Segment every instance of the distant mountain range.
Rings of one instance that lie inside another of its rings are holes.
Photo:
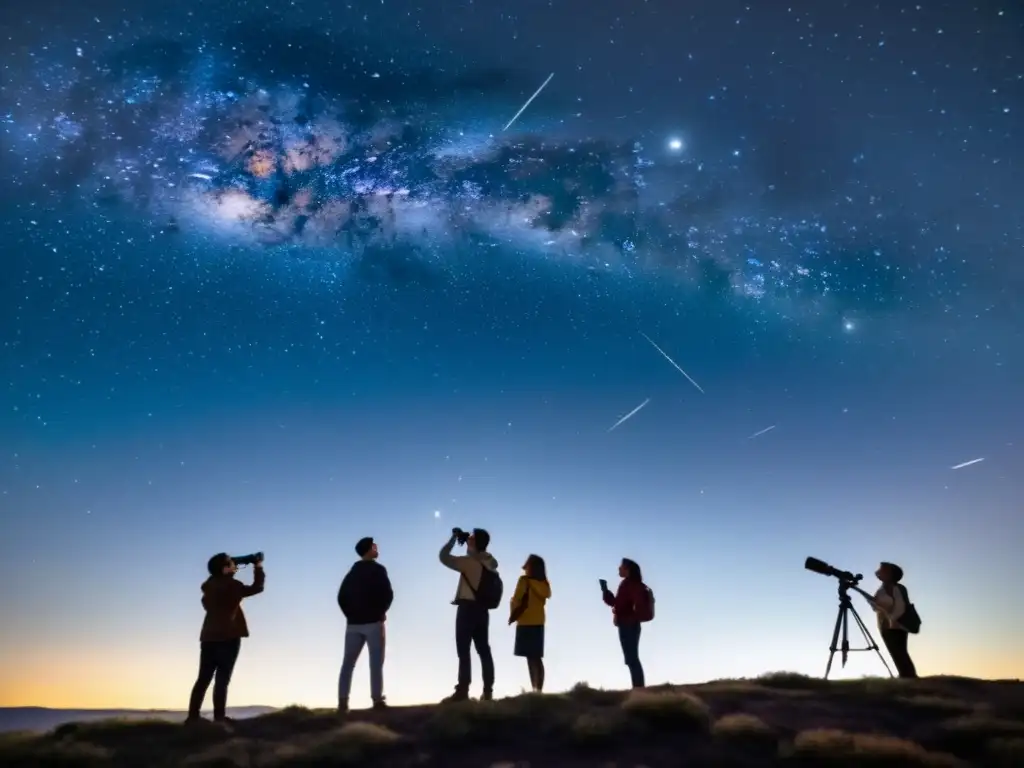
[[[6,708],[0,707],[0,732],[27,731],[47,731],[69,722],[82,722],[111,719],[121,719],[136,720],[155,719],[176,721],[185,719],[185,712],[176,710],[85,709],[53,709],[38,707],[16,707]],[[228,716],[237,719],[245,719],[273,712],[277,708],[262,706],[228,707]]]

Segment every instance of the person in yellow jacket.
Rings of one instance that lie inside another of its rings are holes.
[[[544,634],[546,617],[545,605],[551,594],[551,588],[547,578],[545,562],[540,556],[531,553],[523,567],[523,575],[519,578],[511,600],[509,624],[516,623],[514,655],[526,658],[533,692],[543,692],[545,671],[543,662],[544,648]]]

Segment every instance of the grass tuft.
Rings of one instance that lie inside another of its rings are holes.
[[[622,704],[622,708],[629,716],[656,728],[674,731],[708,732],[711,724],[711,715],[708,706],[698,697],[684,691],[653,691],[638,689],[630,692]]]
[[[297,766],[313,766],[356,765],[378,761],[402,742],[401,736],[385,726],[367,722],[351,722],[335,730],[311,736],[279,746],[267,764],[274,767]]]
[[[109,765],[113,754],[110,750],[93,744],[63,739],[59,740],[49,740],[45,738],[22,738],[18,739],[4,739],[0,744],[0,764],[7,768],[98,768]]]
[[[252,755],[257,751],[258,746],[243,739],[232,739],[213,746],[208,749],[185,758],[181,764],[187,768],[250,768],[256,764]]]
[[[929,741],[933,746],[963,757],[968,757],[984,751],[993,739],[1013,739],[1024,738],[1024,723],[1015,720],[1003,719],[981,712],[951,719],[942,723]]]
[[[577,716],[570,726],[571,741],[576,745],[585,749],[592,748],[601,748],[611,746],[619,740],[629,729],[629,722],[624,712],[619,709],[606,708],[583,713]]]
[[[611,691],[604,689],[594,688],[585,682],[579,682],[568,692],[568,696],[574,700],[584,705],[601,706],[610,706],[620,704],[624,698],[624,694],[620,691]]]
[[[838,730],[823,730],[806,731],[798,734],[795,740],[791,757],[792,762],[810,766],[827,766],[834,768],[956,768],[960,763],[952,756],[928,751],[916,743],[894,737],[872,734],[856,734]]]
[[[736,713],[724,716],[715,721],[712,727],[712,735],[719,741],[744,744],[759,744],[770,743],[774,746],[777,742],[776,732],[761,719],[753,715],[742,713]]]

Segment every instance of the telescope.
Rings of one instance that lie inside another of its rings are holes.
[[[855,574],[849,571],[842,571],[830,565],[824,561],[813,557],[807,557],[805,561],[805,569],[821,575],[837,578],[840,582],[850,586],[856,586],[863,578],[863,574]]]
[[[838,580],[838,593],[839,601],[838,612],[829,648],[830,652],[824,678],[828,679],[836,652],[840,651],[842,667],[846,666],[849,652],[875,652],[892,678],[893,675],[870,631],[852,604],[848,591],[852,589],[862,595],[874,606],[875,601],[873,596],[857,586],[863,578],[862,574],[837,569],[824,561],[813,557],[807,557],[805,561],[805,569],[821,575],[833,577]],[[849,617],[852,613],[855,629],[859,630],[867,647],[851,648],[849,638]]]

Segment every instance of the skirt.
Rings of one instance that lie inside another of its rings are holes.
[[[529,658],[544,658],[544,645],[545,629],[544,625],[517,625],[514,646],[514,655]]]

